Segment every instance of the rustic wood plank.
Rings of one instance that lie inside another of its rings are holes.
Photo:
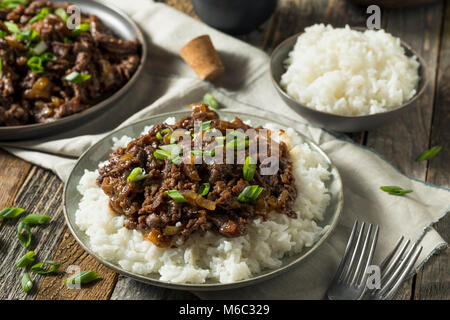
[[[0,197],[0,208],[8,207],[12,205],[15,197],[32,166],[32,165],[20,159],[11,155],[4,150],[0,150],[0,168],[3,168],[0,172],[0,184],[1,188]]]
[[[442,145],[444,149],[433,159],[428,162],[427,180],[428,182],[444,186],[450,186],[450,129],[449,125],[450,121],[450,6],[447,2],[446,6],[444,23],[442,31],[439,60],[439,65],[437,73],[437,85],[430,143],[430,147],[436,145]],[[415,295],[414,298],[422,300],[427,299],[441,299],[446,300],[450,299],[450,275],[449,271],[450,257],[450,250],[448,249],[431,258],[425,266],[422,271],[417,274]],[[435,228],[444,239],[445,241],[450,242],[450,216],[448,215],[435,225]]]
[[[390,10],[384,9],[382,12],[385,29],[392,34],[399,37],[412,46],[425,60],[429,68],[430,83],[423,95],[416,103],[417,107],[391,124],[370,132],[367,138],[367,145],[381,153],[397,167],[401,169],[405,174],[424,180],[426,176],[426,163],[418,163],[414,161],[415,157],[428,147],[430,137],[434,95],[436,85],[435,81],[438,53],[439,47],[443,5],[441,1],[436,4],[422,7],[399,10]],[[411,299],[414,295],[415,276],[404,283],[394,299]]]
[[[76,241],[71,234],[67,227],[65,230],[62,241],[59,244],[55,254],[52,260],[62,263],[59,273],[53,276],[49,276],[44,278],[35,298],[39,300],[106,300],[110,298],[118,278],[118,274],[104,266],[97,261],[86,252]],[[91,270],[101,274],[101,279],[88,285],[84,285],[79,289],[70,289],[64,284],[64,280],[75,273],[65,273],[78,267],[80,271]]]

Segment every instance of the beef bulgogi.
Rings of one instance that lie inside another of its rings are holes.
[[[270,132],[262,127],[253,128],[237,118],[230,122],[222,120],[206,104],[200,103],[191,105],[193,115],[183,118],[171,126],[165,123],[153,126],[149,131],[132,141],[124,148],[119,148],[110,155],[108,163],[100,168],[97,183],[109,198],[110,207],[117,213],[127,216],[126,228],[143,230],[146,239],[161,247],[173,245],[175,239],[185,239],[194,232],[204,233],[211,230],[227,237],[236,237],[246,234],[248,226],[253,220],[259,217],[266,219],[268,213],[275,211],[293,218],[297,217],[292,207],[298,194],[294,186],[293,169],[287,146],[283,141],[277,143],[270,138]],[[270,175],[262,175],[263,168],[275,155],[278,164],[276,172]],[[233,164],[227,161],[219,162],[212,157],[219,153],[224,154],[229,150],[233,152]],[[269,132],[265,137],[268,151],[262,156],[260,142],[263,137],[261,132]],[[250,154],[250,147],[254,141],[259,147],[256,155]],[[239,149],[246,160],[241,164],[237,159]],[[256,135],[247,135],[248,129],[255,129]],[[191,150],[188,154],[180,152],[187,147]],[[203,156],[208,153],[210,158]]]
[[[79,25],[74,25],[71,16],[67,13],[70,3],[61,4],[40,0],[1,0],[0,5],[0,126],[13,126],[37,123],[47,123],[85,110],[119,89],[128,81],[135,72],[140,62],[141,45],[137,40],[125,41],[118,38],[94,15],[81,14]]]

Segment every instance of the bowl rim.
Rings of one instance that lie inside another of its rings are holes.
[[[280,268],[271,270],[263,274],[257,275],[254,277],[230,283],[208,283],[202,284],[180,283],[174,283],[153,279],[143,275],[124,270],[119,266],[103,258],[92,250],[79,238],[74,225],[72,225],[67,208],[68,190],[69,182],[73,177],[75,170],[80,164],[81,160],[89,153],[92,148],[109,140],[120,131],[126,128],[139,124],[145,123],[155,118],[181,116],[191,113],[188,111],[178,111],[176,112],[159,113],[141,120],[116,129],[109,133],[89,147],[77,160],[76,164],[71,171],[63,189],[63,212],[66,224],[79,245],[90,255],[103,265],[120,274],[141,282],[161,287],[178,290],[205,291],[212,291],[234,289],[248,286],[268,280],[280,275],[299,266],[299,264],[311,255],[315,253],[320,246],[331,236],[341,219],[344,205],[344,188],[342,178],[337,167],[331,160],[327,154],[313,141],[294,128],[295,133],[301,137],[326,159],[329,164],[330,171],[332,170],[336,171],[337,181],[340,187],[336,212],[326,231],[322,235],[318,241],[306,252],[299,257]],[[245,116],[265,121],[271,121],[275,123],[281,124],[279,119],[272,120],[267,118],[241,112],[223,111],[218,110],[219,115],[228,114],[234,116]]]
[[[316,110],[301,103],[292,98],[288,93],[286,93],[275,78],[273,73],[274,57],[277,52],[288,43],[294,40],[304,33],[305,31],[303,30],[287,38],[277,45],[271,54],[269,62],[270,64],[270,74],[272,83],[278,92],[280,94],[291,102],[300,107],[325,116],[335,117],[342,120],[372,118],[376,116],[387,115],[396,113],[402,109],[412,105],[423,94],[429,83],[429,76],[428,67],[423,57],[416,52],[410,45],[403,41],[400,37],[392,36],[400,40],[401,46],[410,51],[417,59],[419,63],[419,68],[423,68],[422,76],[424,77],[418,81],[423,83],[419,91],[415,93],[415,95],[401,105],[391,110],[367,115],[357,115],[353,116],[341,115],[333,113]],[[362,32],[370,29],[359,27],[349,26],[351,30]],[[384,29],[380,29],[387,33]]]
[[[94,114],[101,109],[117,100],[121,97],[134,85],[142,71],[147,59],[148,47],[146,39],[140,27],[123,11],[112,4],[105,5],[104,3],[94,1],[95,4],[111,10],[117,14],[127,22],[136,35],[136,39],[140,42],[141,46],[140,62],[131,78],[119,89],[105,99],[102,100],[83,111],[46,123],[34,123],[25,125],[11,126],[0,126],[0,134],[3,132],[8,132],[12,130],[30,130],[44,128],[46,129],[55,126],[63,125],[65,123],[69,124],[73,121],[75,121],[80,118],[83,118],[90,114]],[[77,0],[68,0],[75,4],[77,3]],[[45,135],[46,138],[49,135]]]

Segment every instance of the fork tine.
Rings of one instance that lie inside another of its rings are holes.
[[[403,255],[404,257],[405,252],[409,245],[411,241],[409,240],[408,239],[404,245],[393,261],[391,261],[390,265],[386,266],[386,270],[381,270],[382,274],[381,281],[383,282],[392,272],[392,271],[396,269],[399,263],[401,263],[402,259]]]
[[[345,265],[351,250],[350,250],[352,246],[353,241],[358,225],[358,221],[355,221],[354,225],[351,232],[349,239],[347,243],[343,258],[341,260],[340,264],[336,273],[335,278],[337,280],[340,278],[342,271]]]
[[[372,228],[374,227],[370,223],[367,233],[363,246],[361,251],[359,260],[352,279],[351,281],[351,285],[355,284],[357,279],[361,272],[363,264],[365,265],[365,269],[366,271],[366,267],[369,262],[370,256],[367,256],[367,259],[366,257],[366,253],[369,246],[369,242],[372,232]],[[373,243],[372,241],[372,245],[373,247]],[[363,277],[361,278],[364,278],[364,274]]]
[[[391,252],[384,260],[381,264],[380,266],[380,270],[383,271],[389,264],[392,260],[399,248],[404,239],[404,236],[401,236],[401,237],[397,242],[394,248]]]
[[[350,262],[347,270],[345,275],[343,279],[343,282],[349,282],[349,278],[350,278],[354,263],[355,263],[355,259],[360,247],[362,235],[364,234],[365,224],[365,222],[364,221],[361,225],[361,229],[360,229],[356,244],[354,248]]]
[[[373,258],[375,252],[378,239],[379,230],[379,226],[377,225],[375,229],[374,235],[372,241],[372,242],[369,253],[367,258],[366,263],[363,270],[364,273],[361,279],[360,285],[364,285],[364,287],[368,277],[368,274],[366,273],[367,269],[372,262]]]
[[[386,295],[382,298],[385,299],[391,299],[397,291],[400,285],[406,277],[408,275],[415,264],[423,248],[421,245],[416,251],[416,252],[412,258],[409,262],[405,269],[396,282]]]
[[[378,294],[382,296],[384,295],[389,288],[391,288],[394,282],[397,278],[400,273],[405,269],[405,265],[407,264],[414,252],[418,244],[416,241],[411,247],[406,256],[402,258],[399,266],[394,269],[396,269],[394,273],[390,277],[380,290]],[[382,277],[382,281],[383,283],[383,279]]]

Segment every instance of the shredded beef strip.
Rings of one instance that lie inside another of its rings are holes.
[[[174,240],[181,238],[185,241],[190,234],[197,232],[203,235],[208,229],[227,237],[238,237],[247,233],[248,225],[256,218],[266,219],[269,212],[285,214],[291,218],[297,217],[292,207],[297,196],[297,192],[294,186],[293,168],[285,142],[274,143],[280,152],[276,153],[270,149],[270,135],[268,136],[269,148],[268,156],[278,155],[279,169],[274,175],[261,175],[261,166],[265,162],[258,159],[255,175],[250,182],[243,179],[243,164],[218,164],[213,162],[197,164],[188,162],[174,163],[169,159],[162,160],[154,157],[154,152],[161,146],[171,144],[169,133],[158,139],[157,134],[168,127],[172,133],[178,129],[185,129],[194,135],[194,122],[199,120],[203,123],[211,121],[209,130],[220,130],[224,137],[227,129],[245,130],[252,128],[237,118],[230,122],[219,119],[218,115],[204,104],[200,103],[189,106],[193,109],[191,116],[183,118],[173,125],[163,123],[154,126],[145,134],[132,141],[124,148],[120,148],[110,154],[108,163],[100,168],[97,183],[109,198],[110,207],[117,213],[127,216],[125,226],[130,229],[142,230],[146,238],[158,246],[163,247],[174,245]],[[248,185],[258,185],[264,188],[258,199],[251,202],[241,202],[237,198]],[[138,182],[130,182],[126,179],[134,168],[142,168],[147,176]],[[177,202],[165,192],[169,190],[177,190],[186,198],[187,202]],[[204,198],[198,194],[200,186],[204,183],[210,183],[210,192]],[[207,151],[215,139],[203,136],[202,149]],[[179,143],[182,137],[178,137],[174,143]],[[247,146],[244,154],[250,154]],[[254,130],[264,130],[261,126]]]

